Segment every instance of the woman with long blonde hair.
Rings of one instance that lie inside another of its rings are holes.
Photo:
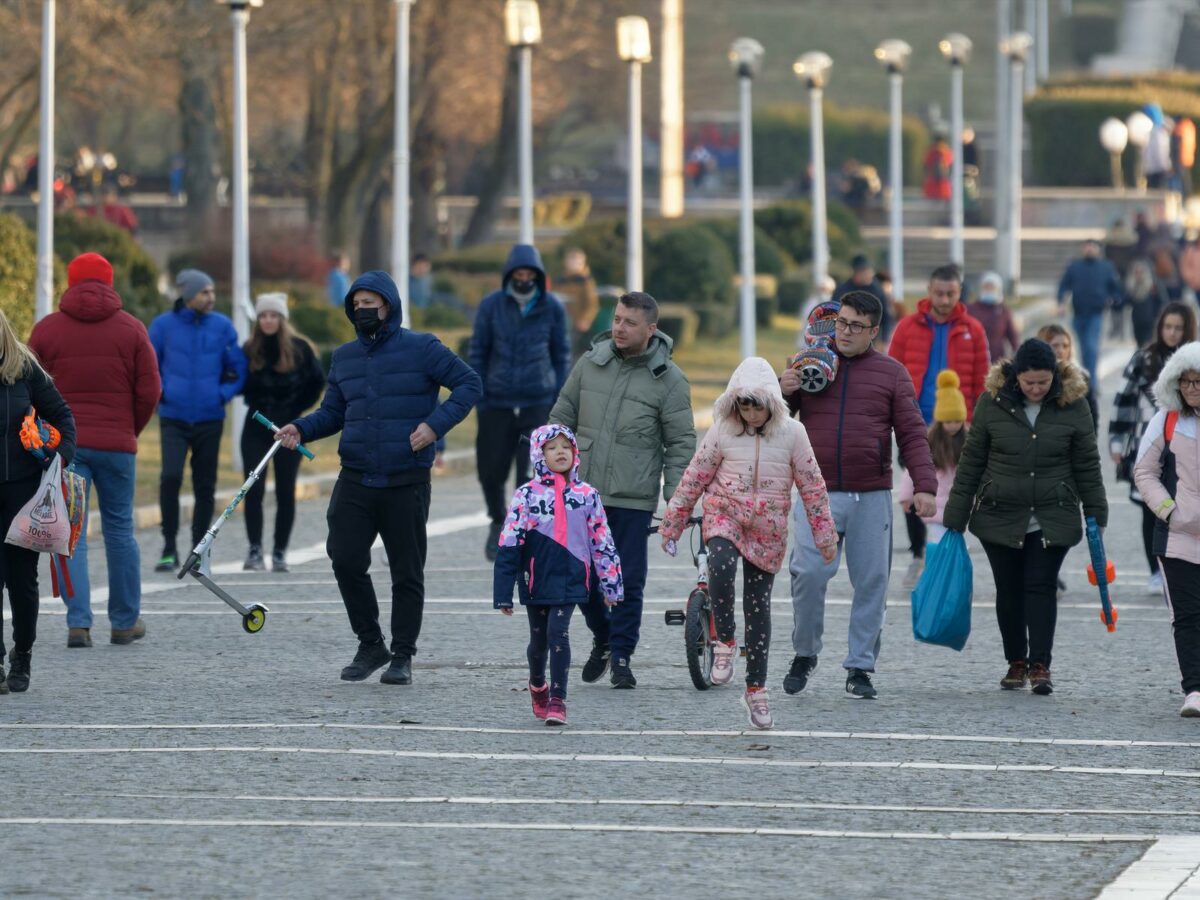
[[[44,470],[57,452],[65,464],[70,464],[75,452],[75,425],[70,409],[32,352],[18,338],[5,315],[0,311],[0,393],[3,397],[3,463],[0,469],[0,535],[6,534],[15,517],[37,491]],[[0,694],[27,691],[31,675],[31,651],[36,638],[39,593],[38,582],[38,553],[4,542],[0,557],[0,588],[6,589],[11,610],[13,646],[6,679],[4,664],[6,650],[0,630]],[[42,448],[42,460],[25,447],[21,434],[24,419],[33,412],[57,431],[59,440],[54,449]]]

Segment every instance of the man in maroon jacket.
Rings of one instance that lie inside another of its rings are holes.
[[[912,381],[901,363],[873,349],[882,311],[878,298],[861,291],[844,295],[836,321],[835,342],[840,364],[834,381],[819,394],[802,391],[797,373],[790,369],[782,374],[780,386],[790,408],[805,425],[829,492],[830,505],[840,539],[838,556],[829,564],[822,559],[803,511],[794,512],[795,543],[790,563],[794,625],[792,638],[795,655],[783,689],[791,695],[803,690],[817,663],[822,644],[826,584],[838,571],[843,547],[854,592],[849,625],[849,652],[842,665],[847,670],[846,691],[855,698],[870,699],[877,695],[870,678],[879,652],[892,554],[892,436],[893,430],[916,487],[914,506],[922,516],[936,513],[936,475]]]
[[[144,636],[145,626],[139,614],[141,593],[139,548],[134,537],[133,508],[137,438],[152,416],[162,391],[157,362],[145,325],[122,309],[121,299],[113,288],[113,267],[99,254],[85,252],[68,265],[68,289],[60,300],[59,311],[46,317],[34,327],[29,342],[71,408],[76,420],[78,444],[74,465],[90,487],[94,482],[98,496],[108,571],[108,607],[112,644],[127,644]],[[75,594],[67,600],[68,647],[90,647],[92,618],[86,522],[75,553],[67,567]]]

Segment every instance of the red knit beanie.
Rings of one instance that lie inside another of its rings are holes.
[[[68,286],[72,287],[84,281],[98,281],[110,287],[113,285],[113,269],[109,261],[99,254],[90,252],[79,255],[67,266]]]

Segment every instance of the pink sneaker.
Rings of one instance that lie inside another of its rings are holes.
[[[548,684],[544,684],[540,687],[536,687],[529,683],[529,691],[532,703],[533,714],[537,719],[542,720],[546,719],[550,701]]]
[[[767,689],[763,688],[747,689],[742,698],[742,702],[748,713],[750,725],[756,729],[767,730],[773,728],[773,719],[769,709]]]
[[[731,682],[734,672],[734,662],[737,651],[736,641],[726,642],[718,641],[713,647],[713,662],[710,677],[712,685],[724,685]]]
[[[548,702],[546,714],[544,715],[546,726],[565,726],[567,723],[567,714],[564,700],[557,698],[550,698]]]

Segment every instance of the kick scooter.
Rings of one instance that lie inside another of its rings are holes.
[[[208,590],[242,615],[242,628],[249,633],[257,633],[264,627],[268,608],[260,604],[245,606],[211,580],[211,550],[219,531],[266,469],[270,461],[283,445],[278,441],[274,441],[271,447],[250,474],[240,489],[222,513],[208,529],[203,537],[191,552],[177,576],[181,580],[189,574]],[[252,415],[255,421],[277,433],[281,429],[257,411]],[[311,461],[315,455],[301,444],[295,449]]]

